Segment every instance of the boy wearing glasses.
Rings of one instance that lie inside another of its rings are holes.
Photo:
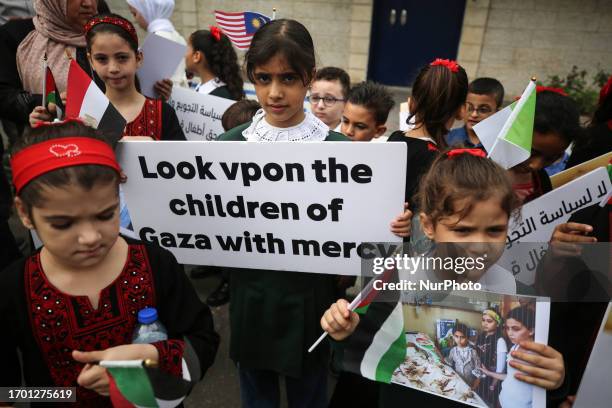
[[[466,102],[465,121],[465,126],[461,128],[451,130],[447,137],[447,143],[451,146],[461,146],[469,148],[483,148],[481,143],[473,129],[476,124],[492,115],[499,110],[502,106],[504,95],[504,89],[501,83],[497,79],[484,77],[476,79],[469,84]]]
[[[343,70],[336,67],[326,67],[317,71],[315,77],[311,86],[309,99],[313,114],[328,126],[332,130],[339,132],[342,114],[349,91],[350,87],[350,76]]]
[[[394,105],[394,101],[392,96],[384,86],[367,80],[353,87],[350,92],[342,116],[341,132],[353,141],[370,141],[375,138],[382,136],[387,129],[386,122],[390,111]]]

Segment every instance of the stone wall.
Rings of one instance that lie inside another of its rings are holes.
[[[491,76],[500,80],[506,87],[508,98],[521,93],[530,77],[534,75],[542,80],[553,74],[565,76],[574,65],[589,72],[589,81],[599,67],[612,72],[612,0],[467,0],[465,17],[459,53],[459,61],[465,66],[471,79],[477,76]]]

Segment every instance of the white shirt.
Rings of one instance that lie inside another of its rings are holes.
[[[204,94],[209,94],[213,91],[218,88],[227,85],[218,78],[214,78],[204,83],[199,84],[196,88],[196,92]]]

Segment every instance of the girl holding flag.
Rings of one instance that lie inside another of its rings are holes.
[[[0,325],[5,329],[0,339],[0,386],[19,386],[24,376],[26,386],[77,387],[77,407],[109,406],[109,379],[105,370],[96,363],[101,360],[128,360],[151,359],[159,362],[160,371],[194,381],[198,381],[214,359],[219,339],[214,331],[211,311],[200,300],[182,268],[168,251],[155,246],[119,236],[119,184],[122,176],[112,148],[103,135],[78,121],[41,125],[27,132],[12,149],[11,164],[16,192],[15,206],[23,223],[28,229],[35,229],[44,245],[34,254],[15,263],[0,274]],[[138,312],[147,307],[156,307],[160,321],[168,329],[168,340],[147,344],[131,344]],[[20,350],[23,362],[17,357]]]

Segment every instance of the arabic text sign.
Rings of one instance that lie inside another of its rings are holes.
[[[134,142],[120,142],[118,153],[121,165],[128,177],[124,192],[135,230],[141,239],[158,243],[172,251],[180,263],[353,275],[360,274],[362,242],[402,242],[389,229],[389,222],[403,211],[406,157],[405,145],[334,142],[291,143],[287,142],[264,143],[242,142]]]
[[[187,140],[216,140],[220,134],[224,132],[221,121],[222,116],[226,109],[236,101],[211,95],[201,94],[191,90],[179,87],[173,87],[171,98],[168,102],[174,109],[176,113]]]

